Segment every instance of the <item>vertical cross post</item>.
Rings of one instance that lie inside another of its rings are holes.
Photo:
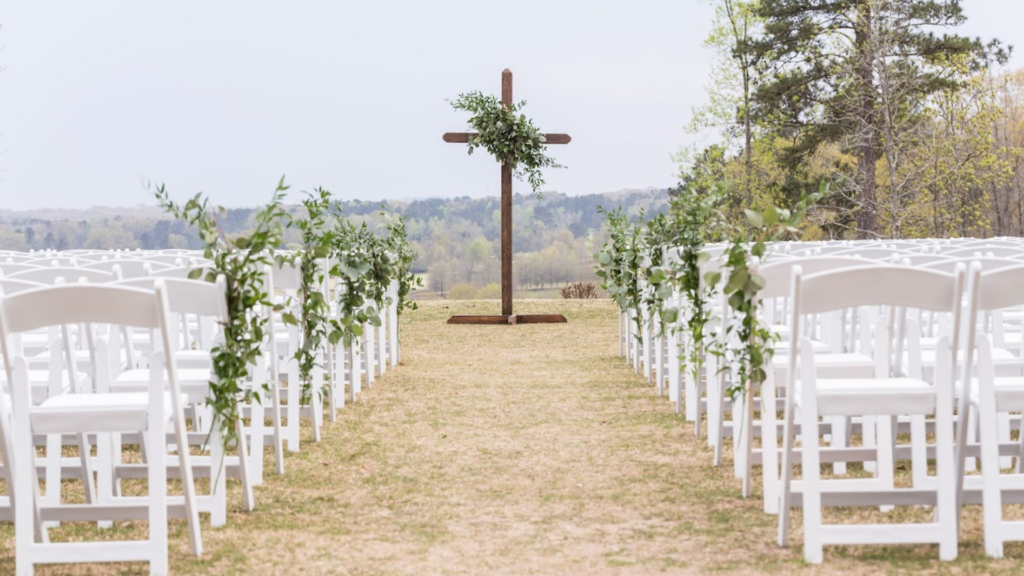
[[[512,167],[503,162],[501,170],[501,262],[502,316],[509,316],[513,315],[513,274],[512,270],[513,252],[512,213],[513,207],[512,184]],[[501,100],[503,105],[507,108],[511,107],[513,100],[512,72],[506,68],[502,73],[502,83]]]
[[[514,315],[513,310],[513,233],[512,229],[513,215],[512,177],[515,166],[502,163],[501,172],[500,226],[501,230],[501,281],[502,295],[501,302],[502,316],[453,316],[448,320],[448,324],[501,324],[534,323],[566,323],[565,317],[557,314],[543,315]],[[512,73],[508,68],[502,71],[502,82],[501,103],[507,109],[513,105]],[[478,133],[444,133],[443,140],[449,143],[472,143]],[[543,134],[545,144],[567,144],[572,140],[568,134]]]

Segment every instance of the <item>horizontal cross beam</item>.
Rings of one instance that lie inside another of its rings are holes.
[[[442,135],[444,141],[450,143],[468,143],[471,136],[475,136],[477,133],[446,133]],[[567,144],[571,141],[571,137],[567,134],[544,134],[545,140],[545,144]]]

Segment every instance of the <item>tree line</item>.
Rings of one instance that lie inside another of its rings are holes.
[[[716,53],[706,104],[694,110],[688,131],[714,135],[711,145],[686,147],[679,152],[681,189],[709,193],[727,183],[726,213],[739,222],[745,208],[794,205],[803,193],[826,185],[829,192],[807,215],[805,238],[884,238],[1019,235],[1024,233],[1024,195],[1020,157],[1024,151],[1024,72],[1003,69],[1013,48],[997,41],[966,37],[955,32],[967,19],[959,0],[709,0],[715,15],[705,45]]]
[[[460,297],[498,297],[500,277],[500,206],[498,197],[475,198],[419,199],[408,202],[347,200],[337,204],[348,219],[360,227],[364,221],[373,232],[380,232],[384,212],[403,215],[409,239],[418,256],[411,269],[426,276],[430,290],[446,297],[453,288]],[[541,289],[559,287],[571,282],[594,280],[592,260],[594,250],[603,244],[608,236],[597,206],[622,206],[625,213],[635,221],[641,213],[654,214],[665,212],[669,192],[663,188],[574,196],[549,191],[540,198],[530,195],[514,195],[514,281],[519,289]],[[18,212],[0,212],[0,249],[12,250],[123,249],[154,249],[177,248],[200,249],[204,246],[196,230],[149,208],[99,209],[72,212],[65,210]],[[247,233],[255,227],[257,208],[228,208],[219,219],[227,234]],[[284,242],[294,244],[302,241],[295,229],[284,231]],[[305,208],[298,205],[284,207],[285,212],[300,217]]]

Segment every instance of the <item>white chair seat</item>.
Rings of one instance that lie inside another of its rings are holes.
[[[922,380],[907,378],[855,378],[851,379],[817,379],[818,412],[822,415],[893,415],[934,413],[936,399],[935,390],[932,385]],[[798,404],[802,394],[798,389],[796,397]]]
[[[49,394],[49,381],[50,375],[49,370],[29,370],[29,379],[32,389],[32,401],[34,405],[38,405],[48,398]],[[67,372],[61,371],[61,385],[60,389],[62,394],[71,392],[72,389]],[[5,371],[0,371],[0,384],[5,391],[8,389]],[[88,382],[88,376],[80,374],[78,379],[80,387],[84,385]]]
[[[871,378],[874,374],[876,361],[869,356],[857,353],[842,353],[838,354],[815,354],[815,367],[817,375],[821,378]],[[784,387],[787,380],[789,361],[788,355],[777,354],[773,356],[772,363],[776,378],[776,387]]]
[[[815,340],[811,341],[812,349],[815,354],[820,354],[829,353],[831,349],[826,343]],[[777,355],[780,354],[784,354],[788,353],[789,347],[789,340],[782,340],[775,343],[774,349]]]
[[[175,353],[175,357],[180,370],[201,369],[209,370],[212,366],[212,360],[210,351],[206,350],[182,350]]]
[[[89,432],[104,432],[143,431],[148,429],[149,392],[130,392],[126,393],[85,394],[63,394],[46,400],[32,411],[31,419],[33,432],[39,434]],[[173,412],[170,394],[165,392],[164,408],[166,420],[171,421]]]
[[[1010,350],[1002,348],[995,348],[991,350],[992,352],[992,362],[997,377],[1014,377],[1020,375],[1024,364],[1020,358],[1013,354]],[[923,371],[923,375],[926,380],[932,380],[932,372],[936,364],[936,350],[921,350],[920,360]],[[909,361],[908,353],[904,353],[903,358],[903,366],[906,367]]]
[[[995,378],[993,382],[996,398],[996,404],[1001,412],[1020,412],[1024,411],[1024,377],[1003,377]],[[977,404],[979,400],[978,388],[979,384],[977,379],[972,379],[971,384],[971,399],[972,403]]]
[[[185,369],[177,371],[181,392],[187,397],[189,402],[201,402],[209,396],[209,383],[214,376],[209,369]],[[149,384],[149,369],[137,369],[126,371],[117,376],[110,384],[111,390],[121,393],[130,392],[140,392],[146,390]]]

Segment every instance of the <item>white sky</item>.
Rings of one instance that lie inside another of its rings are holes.
[[[692,106],[703,101],[711,55],[700,46],[709,24],[710,9],[700,0],[314,0],[264,1],[1,0],[0,11],[0,207],[6,209],[152,204],[141,181],[165,182],[175,198],[208,191],[217,203],[235,207],[263,202],[283,173],[296,191],[322,185],[340,197],[368,199],[497,195],[500,171],[484,153],[467,158],[464,146],[441,142],[442,132],[464,130],[466,115],[452,111],[443,100],[474,89],[499,94],[501,69],[512,68],[516,100],[528,99],[527,114],[545,131],[571,133],[573,143],[548,149],[569,169],[548,172],[546,189],[578,194],[674,184],[673,152],[689,138],[682,131]],[[1024,49],[1024,0],[965,0],[969,34],[996,37]]]

